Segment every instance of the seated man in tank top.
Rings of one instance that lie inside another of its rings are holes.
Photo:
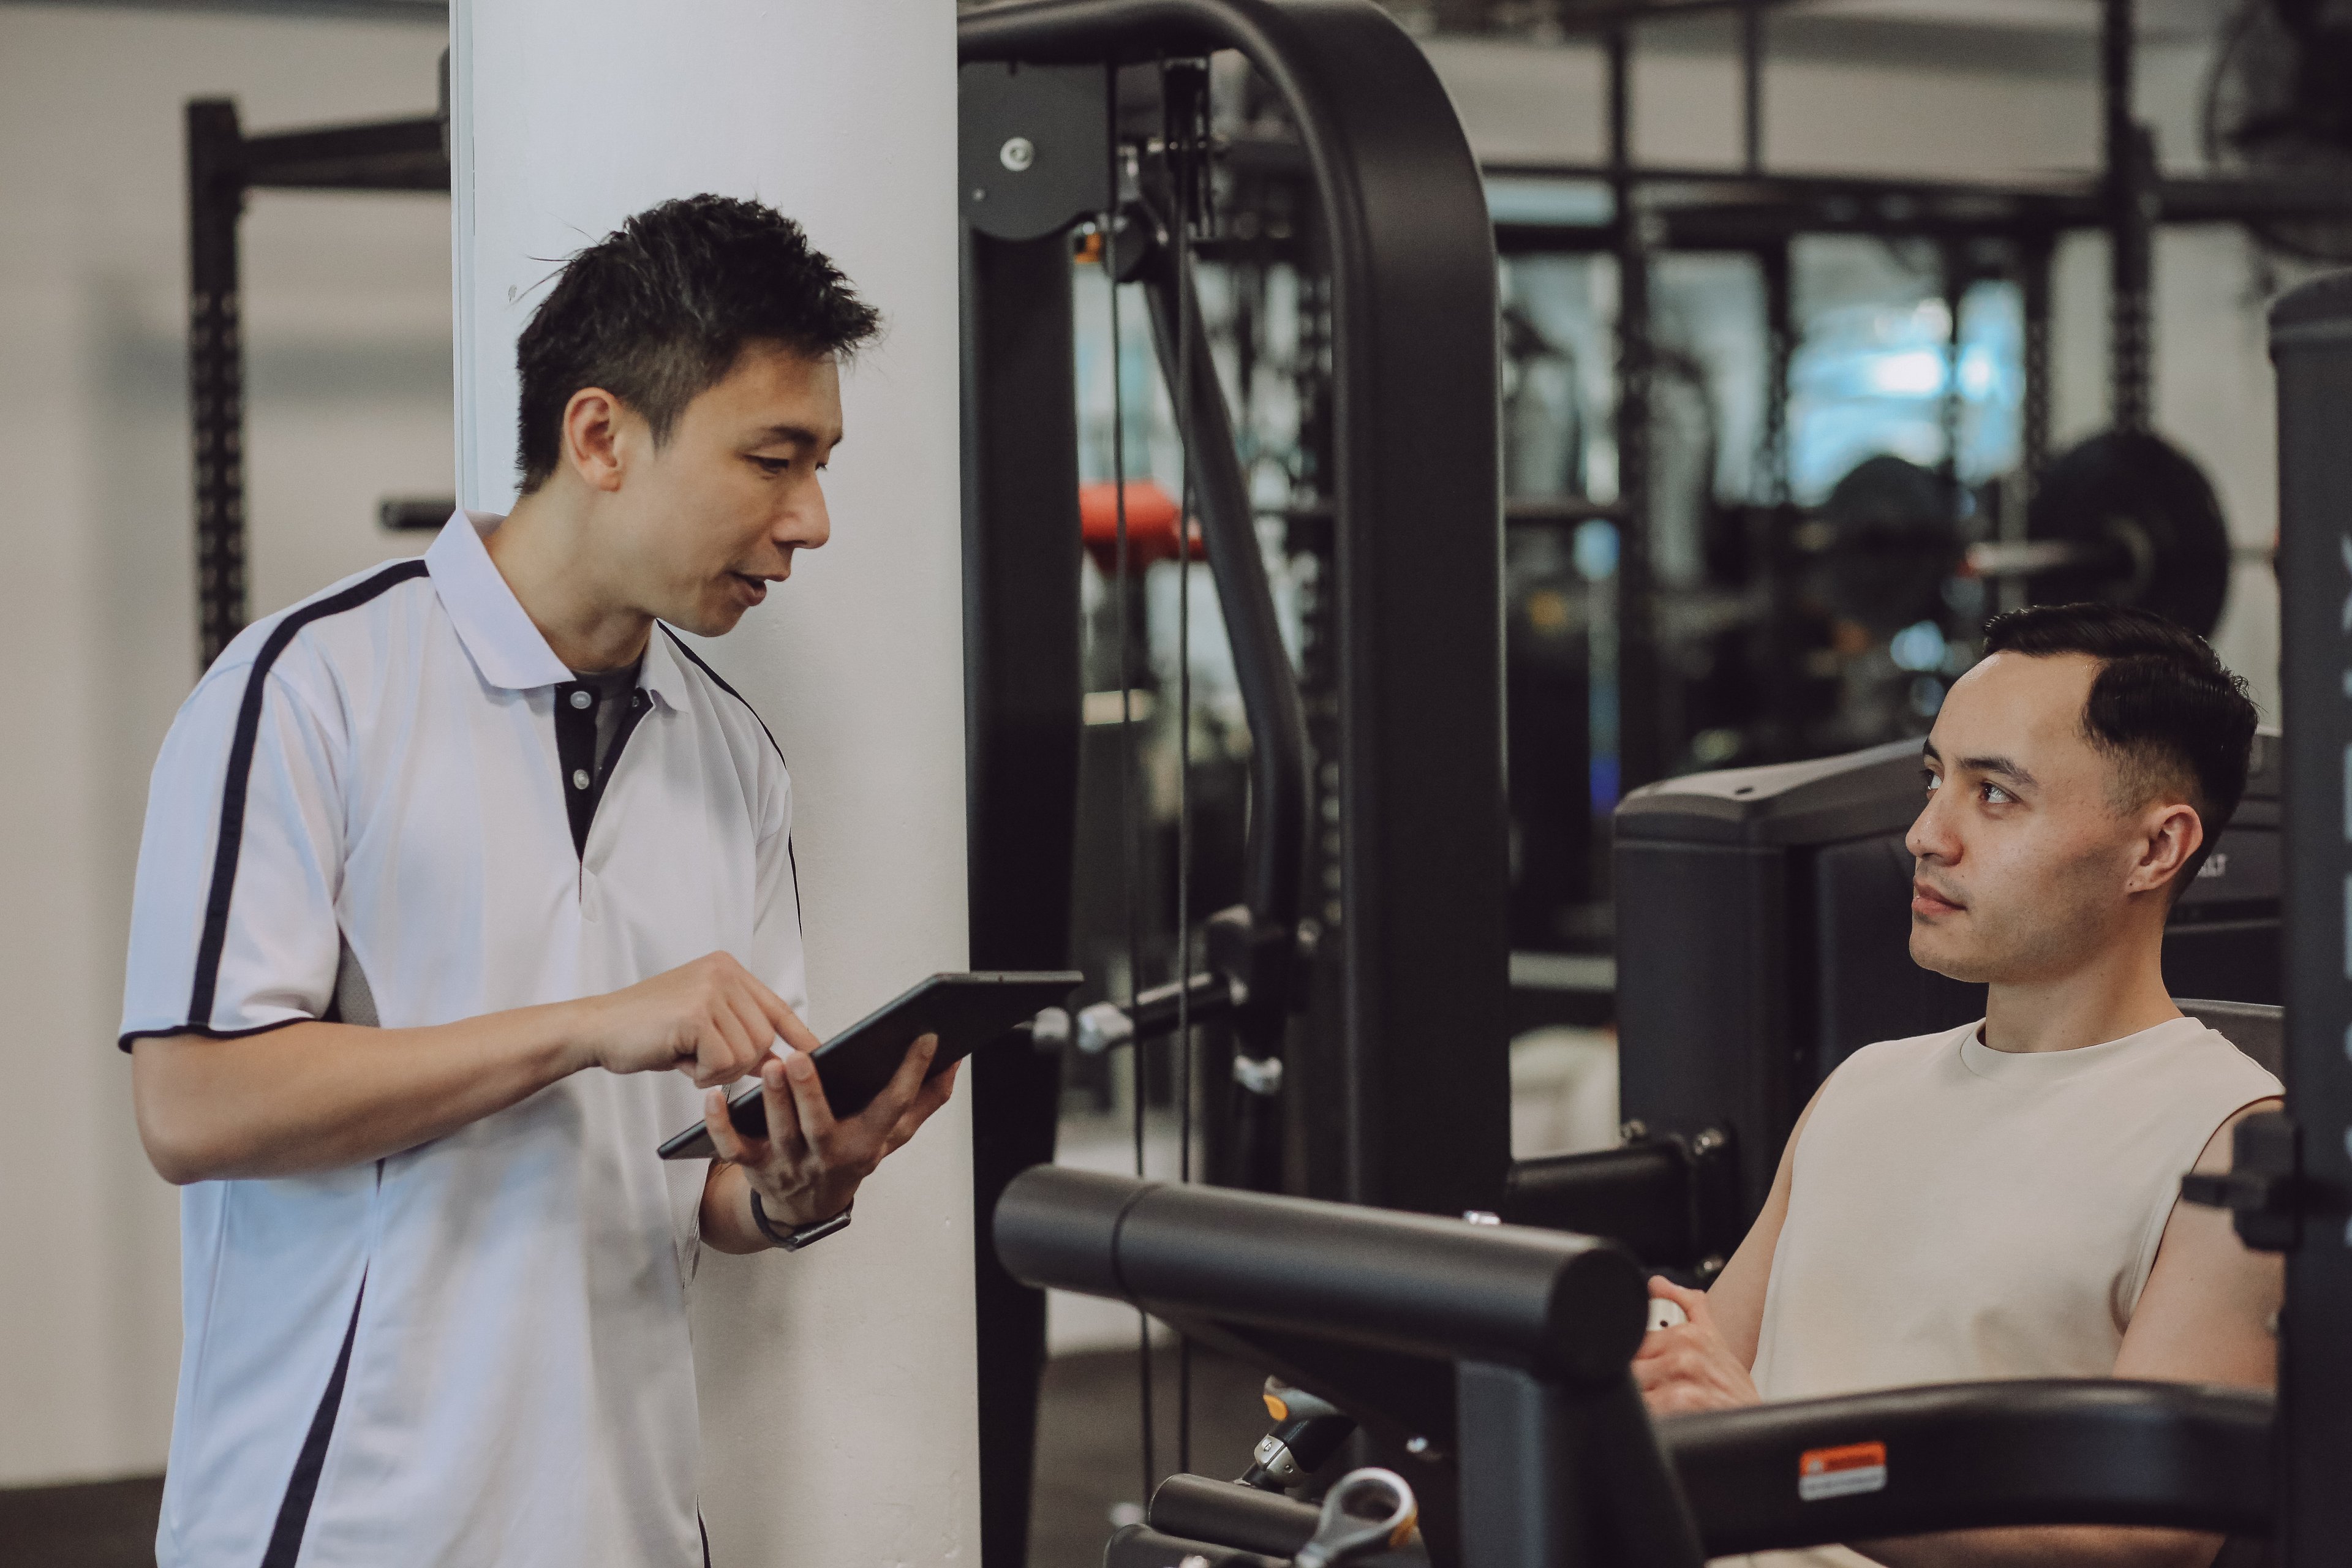
[[[2107,1376],[2273,1387],[2282,1263],[2242,1247],[2225,1213],[2178,1205],[2184,1172],[2227,1169],[2232,1124],[2283,1093],[2273,1076],[2172,1005],[2159,952],[2168,910],[2230,818],[2244,788],[2256,715],[2239,681],[2200,639],[2151,614],[2102,605],[2028,608],[1990,623],[1984,659],[1953,685],[1923,750],[1925,803],[1906,841],[1915,861],[1909,952],[1924,967],[1988,988],[1986,1019],[1952,1031],[1866,1046],[1828,1077],[1796,1125],[1757,1224],[1706,1294],[1653,1282],[1690,1321],[1651,1334],[1633,1365],[1652,1410],[1662,1415],[1896,1386],[1980,1379]],[[1794,1561],[1948,1568],[2095,1563],[2203,1568],[2220,1538],[2178,1531],[2072,1527],[1969,1531],[1787,1555]]]

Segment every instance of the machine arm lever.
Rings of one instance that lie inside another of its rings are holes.
[[[1213,970],[1192,973],[1186,982],[1171,982],[1138,994],[1130,1008],[1105,1000],[1082,1010],[1076,1020],[1076,1041],[1082,1054],[1097,1055],[1108,1049],[1172,1034],[1178,1027],[1180,996],[1189,989],[1184,1010],[1195,1025],[1231,1013],[1246,1005],[1250,995],[1247,985]]]

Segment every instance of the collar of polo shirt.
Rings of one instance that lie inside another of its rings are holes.
[[[425,561],[437,594],[477,670],[488,684],[505,689],[524,690],[563,684],[575,679],[535,626],[490,557],[483,539],[504,521],[500,515],[456,510],[425,553]],[[687,682],[676,651],[665,637],[648,638],[638,682],[663,707],[676,711],[686,703]]]

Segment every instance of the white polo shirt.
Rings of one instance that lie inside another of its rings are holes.
[[[367,572],[245,630],[209,670],[179,712],[155,767],[137,877],[121,1037],[235,1037],[332,1016],[339,958],[360,966],[383,1027],[425,1026],[618,989],[723,948],[798,1009],[804,993],[786,769],[757,715],[664,626],[653,631],[625,732],[594,778],[593,708],[506,585],[481,541],[499,519],[457,514],[424,556]],[[697,1518],[698,1415],[684,1294],[695,1270],[704,1162],[661,1163],[656,1145],[698,1114],[698,1093],[678,1072],[616,1076],[592,1068],[446,1137],[367,1164],[298,1178],[195,1183],[183,1193],[184,1352],[158,1550],[159,1568],[689,1567],[704,1561]]]

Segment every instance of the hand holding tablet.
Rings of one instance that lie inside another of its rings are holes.
[[[1085,978],[1078,972],[996,972],[934,974],[810,1053],[833,1116],[841,1120],[857,1115],[889,1081],[916,1039],[935,1034],[940,1041],[928,1070],[933,1077],[983,1046],[998,1042],[1045,1008],[1060,1004]],[[768,1126],[761,1083],[756,1079],[729,1100],[729,1121],[746,1136],[765,1138]],[[716,1153],[706,1124],[698,1120],[660,1145],[663,1159],[709,1159]]]

